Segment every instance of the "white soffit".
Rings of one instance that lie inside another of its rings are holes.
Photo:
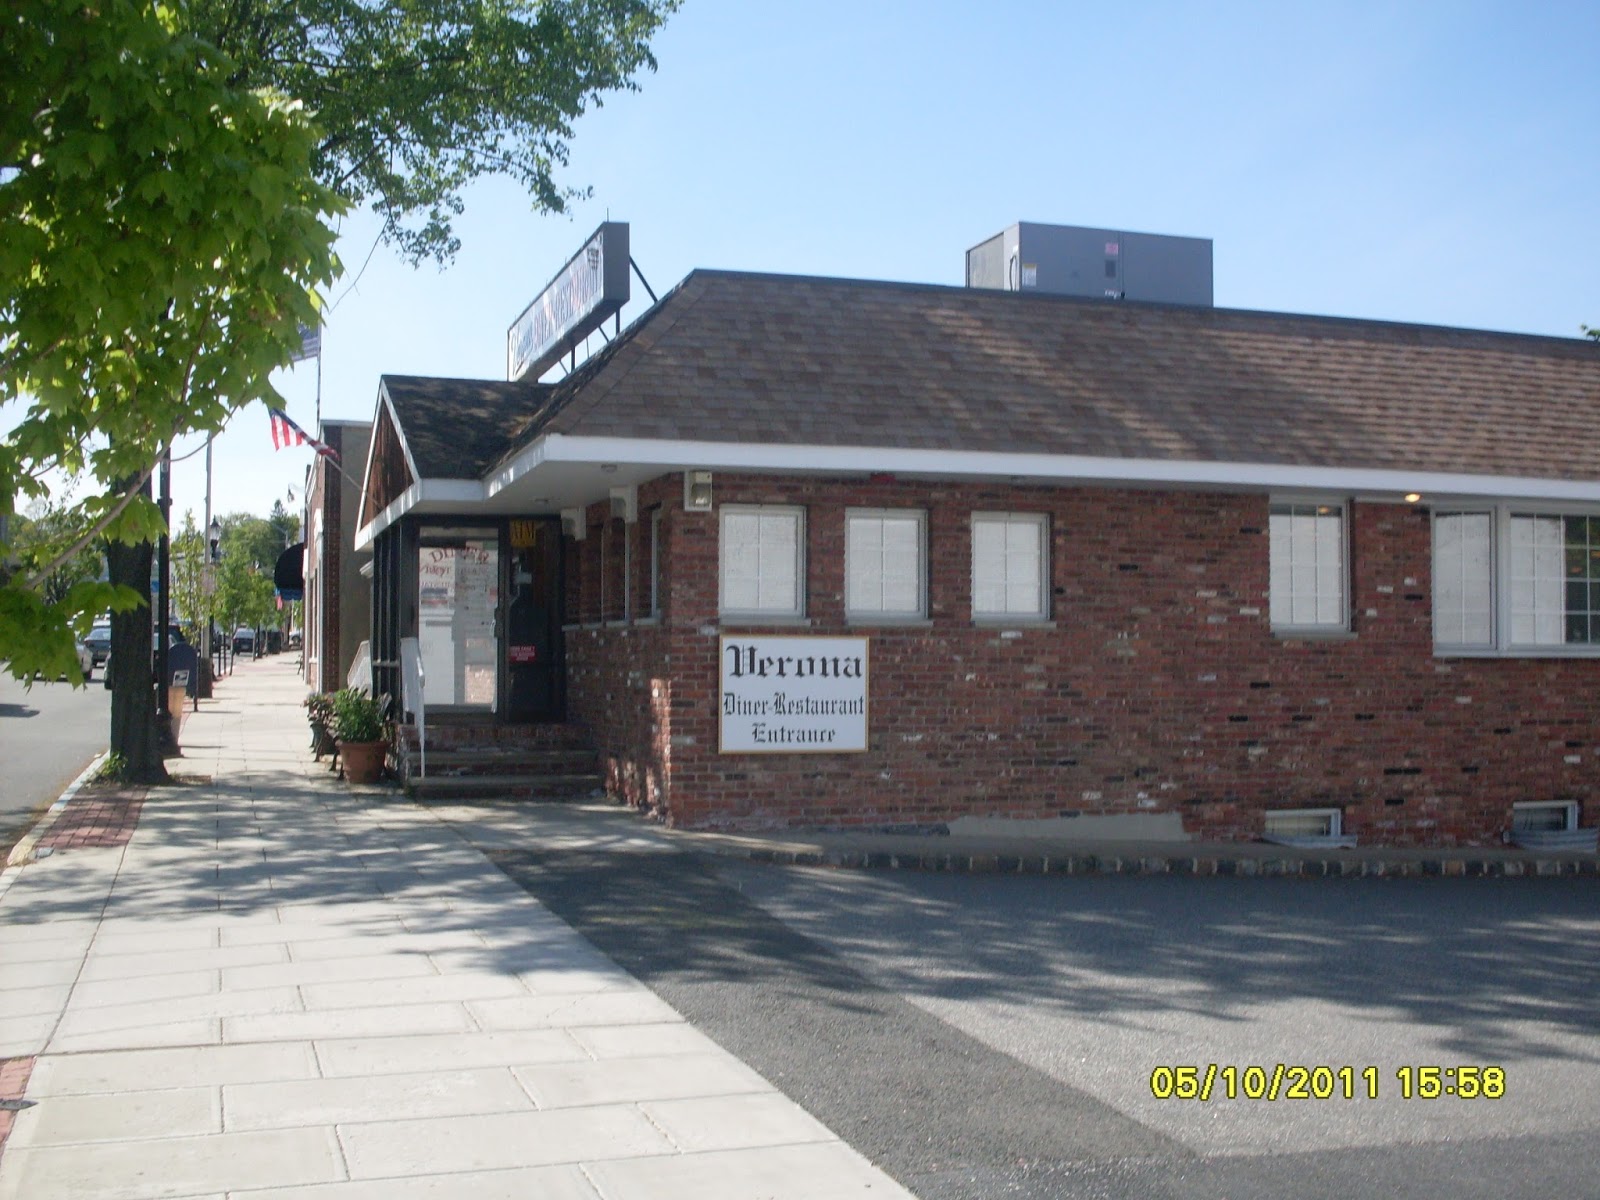
[[[1385,498],[1417,491],[1427,503],[1443,498],[1507,498],[1600,504],[1600,480],[1574,480],[1389,469],[1101,457],[1001,452],[577,437],[552,433],[540,438],[484,480],[484,496],[490,499],[545,463],[643,465],[666,470],[690,468],[812,474],[893,474],[910,477],[1009,480],[1043,483],[1081,483],[1237,491],[1323,491]]]

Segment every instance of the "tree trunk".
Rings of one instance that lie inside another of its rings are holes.
[[[152,662],[152,623],[150,601],[150,573],[154,547],[148,543],[133,546],[112,542],[106,548],[110,582],[138,589],[146,603],[142,607],[111,615],[111,707],[110,750],[124,759],[126,780],[153,785],[170,782],[161,753]]]

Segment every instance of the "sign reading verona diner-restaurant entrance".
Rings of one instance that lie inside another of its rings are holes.
[[[867,638],[723,636],[720,641],[720,750],[724,753],[834,753],[867,750],[868,642]]]

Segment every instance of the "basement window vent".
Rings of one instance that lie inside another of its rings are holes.
[[[1549,802],[1518,802],[1513,804],[1512,827],[1507,838],[1519,847],[1530,850],[1595,853],[1600,842],[1600,829],[1578,827],[1579,805],[1575,800]]]
[[[1354,835],[1344,835],[1342,829],[1342,811],[1336,807],[1311,809],[1275,810],[1266,812],[1263,840],[1271,843],[1305,849],[1349,848],[1357,845]]]
[[[1323,837],[1338,836],[1341,832],[1341,811],[1336,808],[1267,811],[1265,817],[1265,831],[1270,836],[1293,837]]]
[[[1514,833],[1529,832],[1563,832],[1576,829],[1578,824],[1578,803],[1574,802],[1520,802],[1513,805],[1512,829]]]

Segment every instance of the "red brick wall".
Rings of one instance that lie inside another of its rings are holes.
[[[303,636],[311,636],[315,627],[316,662],[308,657],[305,666],[307,683],[314,691],[333,691],[345,685],[340,670],[340,633],[342,617],[341,579],[344,557],[343,544],[345,539],[340,500],[338,469],[320,455],[313,461],[307,503],[308,518],[318,511],[322,512],[321,560],[311,562],[306,581]],[[343,454],[343,429],[338,426],[326,426],[320,431],[325,443],[337,452]],[[308,528],[301,532],[309,544],[312,530]],[[319,599],[315,576],[323,580]]]
[[[1593,764],[1600,747],[1600,662],[1552,659],[1439,659],[1432,654],[1429,521],[1425,509],[1375,504],[1351,505],[1353,633],[1330,639],[1280,639],[1269,630],[1266,497],[1121,490],[744,478],[717,475],[716,502],[802,504],[806,509],[809,634],[870,636],[870,746],[867,754],[742,756],[717,753],[717,515],[682,512],[679,475],[641,488],[634,571],[648,569],[648,507],[662,505],[664,602],[661,625],[568,632],[572,714],[596,731],[620,795],[687,826],[932,824],[963,815],[1024,817],[1176,811],[1200,837],[1255,837],[1267,807],[1342,806],[1346,829],[1370,844],[1482,844],[1498,840],[1515,799],[1598,799]],[[866,630],[844,623],[843,511],[850,506],[923,508],[928,514],[930,624]],[[970,514],[976,510],[1043,512],[1050,518],[1051,626],[974,627],[970,612]],[[743,632],[795,633],[794,626],[738,627]]]

